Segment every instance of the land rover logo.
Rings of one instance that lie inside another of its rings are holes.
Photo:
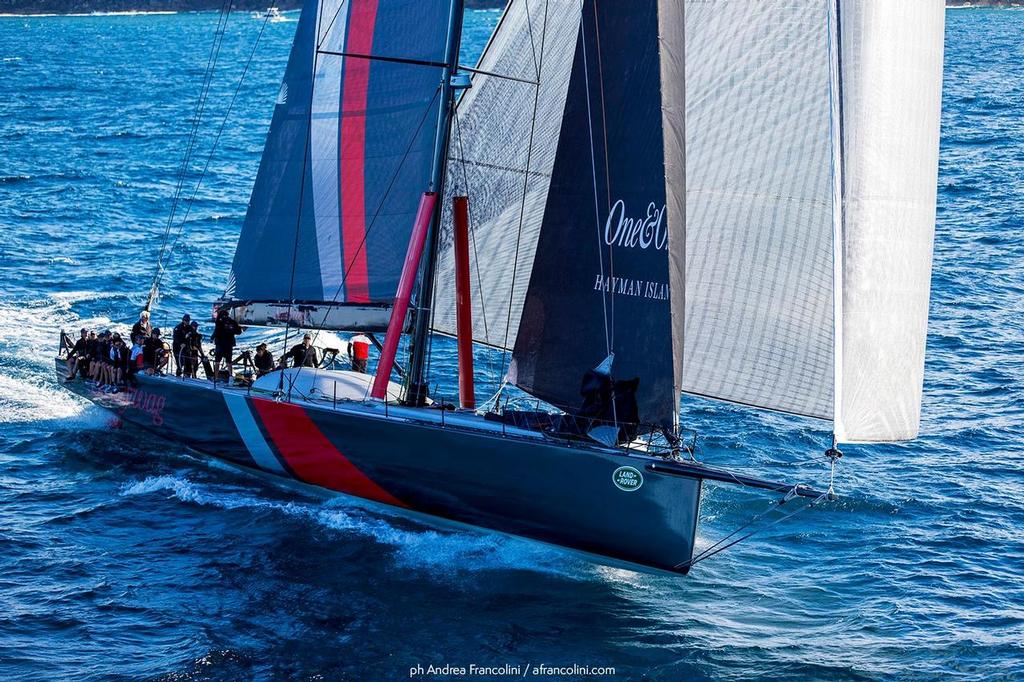
[[[643,477],[640,471],[635,468],[627,466],[617,468],[613,473],[613,482],[615,486],[621,490],[628,492],[637,490],[643,485]]]

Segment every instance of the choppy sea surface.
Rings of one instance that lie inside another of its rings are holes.
[[[688,578],[659,577],[603,567],[550,547],[482,532],[442,530],[338,499],[312,497],[196,459],[180,447],[108,427],[108,415],[61,390],[50,375],[58,328],[105,327],[132,319],[148,289],[217,16],[213,14],[141,16],[0,18],[0,679],[400,679],[417,665],[613,666],[616,679],[808,679],[837,680],[1024,679],[1024,328],[1024,11],[949,11],[937,236],[922,438],[912,444],[848,449],[838,474],[839,502],[809,510],[699,565]],[[191,213],[183,241],[170,264],[157,322],[204,313],[223,288],[295,24],[270,23]],[[687,399],[684,420],[701,431],[704,459],[788,480],[826,483],[827,430],[814,423]],[[190,180],[193,184],[261,24],[244,13],[230,18]],[[699,540],[708,545],[766,508],[765,494],[708,485]],[[466,52],[479,52],[497,14],[477,11],[467,21]],[[439,347],[434,363],[451,369],[451,348]]]

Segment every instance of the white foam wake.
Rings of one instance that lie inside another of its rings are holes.
[[[450,575],[465,571],[523,569],[571,576],[576,562],[571,557],[552,548],[525,540],[487,532],[437,530],[426,527],[404,528],[392,522],[388,515],[372,512],[345,498],[335,498],[322,502],[301,501],[289,502],[274,502],[237,488],[223,489],[194,482],[186,478],[170,475],[160,475],[126,483],[120,491],[123,496],[146,495],[165,491],[184,502],[230,510],[244,508],[267,510],[303,519],[333,530],[359,535],[395,549],[395,561],[404,567],[426,569],[433,573]],[[397,518],[393,519],[405,526],[413,522]]]
[[[107,423],[110,415],[100,408],[79,399],[69,392],[59,390],[49,378],[18,378],[0,374],[0,424],[5,424],[74,419],[77,425],[96,429]]]
[[[25,301],[6,301],[0,304],[0,329],[4,330],[0,343],[0,423],[18,423],[87,418],[75,425],[100,426],[106,422],[106,412],[60,388],[53,364],[59,341],[59,329],[71,330],[83,326],[94,329],[110,326],[110,319],[105,317],[81,318],[72,309],[75,303],[109,297],[113,295],[84,291],[56,292],[42,299]]]

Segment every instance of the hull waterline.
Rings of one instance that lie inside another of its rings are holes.
[[[702,479],[653,471],[653,463],[663,460],[620,450],[551,440],[535,432],[504,426],[472,414],[446,413],[437,409],[395,407],[379,402],[312,400],[283,401],[242,389],[214,385],[207,381],[140,375],[137,388],[114,394],[104,393],[77,379],[65,387],[116,414],[125,422],[231,464],[431,517],[529,538],[583,552],[618,565],[685,573],[693,553]],[[63,362],[57,359],[57,374],[63,377]]]

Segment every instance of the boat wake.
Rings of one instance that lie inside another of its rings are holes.
[[[80,400],[70,393],[58,390],[48,379],[20,378],[0,373],[0,424],[7,424],[49,422],[62,422],[74,418],[76,428],[99,428],[107,423],[109,415],[102,409]]]
[[[518,538],[481,531],[433,529],[401,516],[363,508],[354,500],[335,498],[325,501],[301,501],[281,502],[262,497],[258,492],[235,488],[227,489],[194,481],[179,475],[157,475],[125,483],[120,490],[121,496],[128,497],[166,493],[182,502],[228,510],[247,509],[266,511],[299,519],[342,534],[360,536],[393,549],[395,562],[404,569],[420,569],[436,575],[449,576],[492,570],[526,570],[572,577],[579,574],[578,563],[555,549]]]
[[[110,319],[103,317],[86,319],[78,318],[71,310],[73,303],[104,297],[91,292],[59,292],[40,300],[8,303],[0,306],[0,328],[4,329],[4,337],[0,344],[0,424],[60,422],[75,418],[76,427],[97,428],[105,425],[108,416],[104,410],[77,398],[72,394],[60,390],[53,377],[52,355],[56,348],[58,332],[61,328],[82,325],[94,328],[110,324]]]

